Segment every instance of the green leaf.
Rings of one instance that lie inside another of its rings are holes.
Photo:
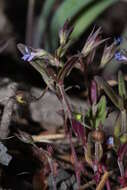
[[[122,135],[126,133],[127,133],[127,114],[125,109],[123,110],[122,110],[117,118],[115,125],[114,131],[114,135],[117,139],[118,138],[121,136],[122,133]]]
[[[102,1],[101,1],[97,3],[96,3],[85,12],[86,11],[82,12],[82,13],[75,22],[75,26],[74,30],[72,34],[72,38],[75,39],[77,39],[90,25],[104,10],[112,4],[118,0],[104,0]]]
[[[48,68],[45,68],[45,66],[42,66],[45,65],[45,61],[44,64],[41,63],[43,62],[38,60],[37,62],[37,60],[35,61],[31,61],[30,63],[41,75],[43,79],[49,88],[50,90],[54,91],[54,81],[53,74],[51,77],[51,73],[48,72]]]
[[[109,85],[102,77],[96,76],[95,79],[99,86],[101,86],[107,95],[111,100],[116,107],[120,110],[123,110],[124,108],[124,104],[122,98],[115,94],[115,93],[111,87]]]
[[[93,1],[94,0],[64,0],[62,4],[58,8],[52,20],[51,26],[52,40],[52,45],[54,49],[56,46],[56,44],[58,40],[57,36],[60,29],[64,24],[67,19],[71,19],[72,18],[81,10],[86,7],[89,3]]]
[[[86,123],[92,127],[94,127],[94,120],[91,106],[86,113],[85,118],[85,123]]]
[[[120,141],[122,145],[123,144],[127,143],[127,133],[125,133],[120,137]]]
[[[119,71],[118,74],[118,85],[119,95],[124,99],[126,99],[127,95],[126,90],[125,83],[123,75],[121,71]]]
[[[88,109],[87,114],[86,112],[86,116],[85,118],[87,122],[88,120],[88,123],[92,126],[90,127],[97,128],[101,122],[102,125],[103,124],[105,120],[107,114],[106,107],[106,100],[105,96],[102,96],[98,104],[92,106],[95,106],[93,107]]]
[[[73,19],[74,20],[75,28],[72,34],[72,39],[75,40],[79,38],[79,37],[101,13],[108,7],[115,2],[119,1],[117,0],[103,0],[99,2],[95,2],[94,0],[64,0],[61,6],[59,7],[54,16],[51,24],[52,40],[52,47],[55,48],[56,48],[56,44],[58,40],[57,35],[57,34],[59,30],[62,26],[67,18],[70,18],[73,23]],[[91,6],[88,7],[89,3]]]
[[[127,114],[125,109],[121,111],[121,133],[123,133],[127,132]]]
[[[102,125],[103,124],[106,118],[107,113],[106,108],[106,100],[105,96],[102,96],[98,104],[97,105],[97,110],[96,117],[95,128],[97,128],[101,122]]]
[[[119,138],[120,137],[121,129],[121,115],[119,114],[116,120],[114,130],[114,137]]]

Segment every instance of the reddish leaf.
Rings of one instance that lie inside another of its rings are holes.
[[[84,144],[86,141],[86,136],[84,126],[78,121],[74,119],[72,119],[72,127],[75,134],[79,139],[80,141],[81,139]]]
[[[97,85],[95,81],[93,79],[91,83],[90,94],[90,98],[91,104],[96,104],[97,100]]]

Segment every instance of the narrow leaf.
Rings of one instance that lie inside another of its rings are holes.
[[[127,96],[126,87],[125,88],[125,83],[123,75],[121,71],[119,71],[118,74],[118,86],[119,94],[124,100]]]
[[[54,90],[54,79],[53,78],[48,71],[48,69],[41,66],[43,65],[39,63],[41,62],[37,61],[31,61],[30,63],[41,75],[43,79],[47,85],[50,89],[51,90],[55,91]]]
[[[114,136],[117,138],[121,137],[120,136],[121,130],[121,114],[119,114],[115,122],[114,132]]]
[[[121,111],[121,132],[122,134],[126,132],[127,132],[127,114],[125,109]]]
[[[56,46],[57,38],[56,33],[57,35],[58,31],[64,23],[67,18],[69,18],[73,20],[74,16],[76,18],[75,21],[75,28],[72,34],[72,39],[78,39],[79,37],[101,13],[109,6],[115,2],[119,1],[117,0],[105,0],[97,2],[96,2],[93,0],[71,0],[64,0],[62,5],[58,8],[54,17],[51,24],[52,40],[52,45],[54,49]],[[91,2],[91,4],[90,8],[85,8],[90,4]],[[76,17],[76,15],[79,15],[79,17]]]
[[[78,12],[84,8],[90,3],[94,0],[92,0],[64,0],[62,4],[58,8],[52,20],[51,27],[52,39],[51,37],[52,41],[52,46],[55,50],[56,44],[57,40],[58,42],[58,38],[57,36],[58,32],[60,29],[64,24],[66,20],[74,17]]]
[[[77,39],[90,25],[104,10],[112,4],[118,0],[104,0],[102,1],[98,1],[100,2],[96,3],[86,11],[82,11],[82,15],[81,13],[80,15],[75,22],[75,26],[74,30],[72,34],[72,38],[75,39]]]
[[[69,60],[68,60],[60,71],[57,78],[59,79],[56,79],[60,82],[62,82],[64,79],[71,71],[77,62],[78,61],[78,57],[76,56],[71,57]]]
[[[98,85],[100,85],[107,95],[111,100],[116,107],[120,110],[123,110],[124,109],[123,104],[123,100],[117,95],[115,93],[111,87],[109,85],[102,77],[96,76],[95,79],[97,81]]]
[[[102,96],[97,106],[96,120],[95,125],[96,129],[98,127],[100,123],[103,124],[106,118],[107,113],[106,108],[106,100],[105,96]]]
[[[72,119],[72,127],[76,136],[80,139],[78,140],[81,140],[85,146],[86,138],[85,129],[83,125],[78,121],[74,119]]]

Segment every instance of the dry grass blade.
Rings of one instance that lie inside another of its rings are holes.
[[[46,140],[53,140],[64,139],[65,138],[65,134],[43,134],[39,135],[33,135],[32,137],[35,142],[44,142]]]
[[[97,187],[96,190],[102,190],[109,176],[109,172],[106,171],[102,177],[102,178]]]
[[[92,180],[90,181],[82,186],[81,185],[80,190],[84,190],[89,188],[96,184],[95,181],[96,180]]]

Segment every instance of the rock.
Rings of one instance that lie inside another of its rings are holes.
[[[59,127],[63,125],[63,119],[61,115],[57,113],[62,109],[62,108],[61,104],[57,97],[52,92],[48,91],[44,96],[42,99],[33,102],[28,105],[29,107],[31,118],[32,120],[37,122],[41,124],[41,126],[46,127],[44,128]],[[11,94],[10,86],[11,80],[7,78],[3,78],[5,79],[0,79],[0,103],[1,105],[5,105],[7,101]],[[88,102],[87,102],[84,100],[80,99],[77,97],[68,97],[68,99],[73,111],[75,111],[83,113],[85,115],[88,109]],[[115,121],[117,114],[116,112],[112,112],[108,117],[105,122],[104,127],[104,131],[106,131],[106,134],[110,135],[113,134],[113,129]],[[42,94],[43,90],[39,89],[40,88],[31,87],[31,92],[30,92],[33,96],[38,97]],[[28,88],[25,84],[23,84],[22,85],[29,95]],[[17,84],[20,86],[22,84]]]

